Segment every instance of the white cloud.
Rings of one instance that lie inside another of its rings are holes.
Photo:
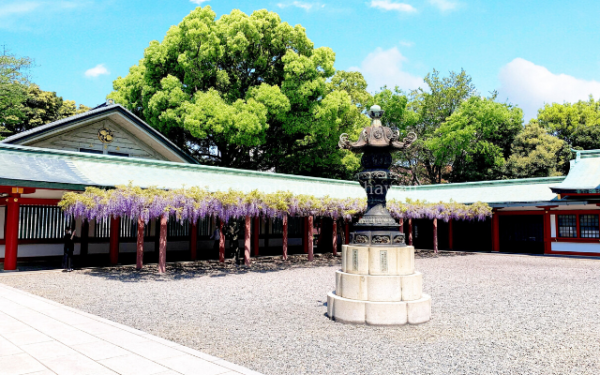
[[[11,16],[19,14],[28,13],[34,11],[42,5],[42,2],[32,1],[25,2],[16,2],[0,5],[0,17],[4,17]]]
[[[106,75],[110,74],[110,73],[104,65],[105,64],[99,64],[93,68],[88,69],[85,73],[86,78],[87,77],[97,77],[101,75]]]
[[[401,89],[410,90],[426,86],[422,78],[413,75],[403,70],[403,63],[408,61],[400,52],[396,47],[386,50],[379,47],[372,52],[370,52],[362,62],[360,67],[352,67],[348,70],[360,71],[369,85],[369,91],[377,91],[385,85],[392,88],[398,85]]]
[[[429,3],[433,5],[442,11],[448,11],[456,9],[458,5],[458,3],[454,1],[448,0],[429,0]]]
[[[517,58],[501,68],[499,75],[500,84],[499,99],[508,101],[521,107],[524,112],[525,122],[537,116],[537,110],[545,104],[569,102],[575,102],[579,100],[586,100],[590,94],[600,98],[600,82],[593,80],[583,80],[564,74],[554,74],[544,67],[521,58]]]
[[[414,7],[409,4],[403,3],[393,2],[389,0],[372,0],[370,4],[371,7],[376,8],[382,9],[388,11],[395,11],[407,13],[410,13],[418,11]]]
[[[415,43],[410,41],[401,41],[398,43],[402,46],[407,47],[411,47],[415,45]]]
[[[303,9],[307,12],[311,10],[320,8],[324,8],[325,6],[324,4],[316,3],[312,3],[300,1],[292,1],[294,2],[284,3],[279,3],[276,5],[280,8],[285,8],[291,6]]]
[[[190,0],[190,2],[194,3],[199,5],[205,2],[211,1],[209,0]]]

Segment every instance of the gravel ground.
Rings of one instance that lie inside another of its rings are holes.
[[[11,274],[0,278],[1,282],[148,332],[266,374],[600,374],[600,260],[481,254],[444,254],[436,258],[422,252],[416,259],[416,268],[424,273],[424,291],[433,297],[433,316],[430,322],[421,325],[389,328],[346,325],[330,321],[326,316],[326,294],[335,287],[334,271],[339,268],[339,259],[328,256],[319,257],[313,266],[309,266],[298,257],[287,263],[264,260],[255,263],[250,270],[236,269],[231,263],[224,269],[213,263],[204,262],[169,266],[167,276],[157,276],[152,265],[141,273],[127,267],[75,271],[70,273]]]

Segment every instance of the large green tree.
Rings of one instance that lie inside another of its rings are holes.
[[[461,103],[459,107],[435,132],[435,136],[425,142],[434,157],[434,164],[440,166],[449,165],[449,181],[454,182],[459,182],[495,179],[501,177],[505,161],[510,155],[512,142],[523,127],[523,117],[521,109],[510,105],[496,102],[495,97],[487,98],[473,96]]]
[[[22,115],[21,121],[8,127],[11,133],[16,133],[31,129],[48,123],[72,116],[76,114],[88,111],[90,108],[81,104],[77,108],[74,101],[65,100],[54,92],[46,91],[41,90],[39,86],[32,84],[26,89],[26,98],[19,108]]]
[[[463,70],[458,73],[451,71],[447,77],[441,77],[439,71],[434,70],[425,76],[424,81],[427,86],[416,90],[409,94],[406,109],[401,117],[395,118],[398,128],[416,132],[417,140],[408,151],[398,156],[397,165],[403,165],[410,169],[410,183],[416,185],[432,183],[441,183],[449,169],[447,163],[438,162],[435,154],[427,145],[428,141],[436,137],[436,130],[458,109],[461,104],[476,92],[475,88],[471,81],[471,77]]]
[[[600,101],[596,101],[592,96],[586,101],[579,101],[575,103],[565,103],[561,104],[557,103],[547,104],[538,111],[537,122],[552,134],[565,141],[570,145],[574,147],[579,146],[576,138],[585,137],[584,133],[590,133],[586,131],[581,132],[582,129],[600,127]],[[575,138],[575,134],[579,131],[579,136]]]
[[[354,133],[362,118],[357,111],[364,100],[366,84],[360,75],[335,75],[333,50],[325,47],[315,48],[300,25],[292,26],[282,21],[277,14],[264,10],[256,11],[249,16],[238,10],[217,19],[210,7],[196,8],[178,25],[170,28],[162,42],[152,41],[138,64],[132,67],[126,77],[119,77],[114,83],[114,92],[108,96],[133,111],[203,162],[224,166],[312,175],[331,175],[345,177],[343,162],[352,163],[347,154],[334,148],[340,133]]]
[[[516,136],[511,147],[512,153],[508,159],[504,167],[504,173],[507,178],[518,178],[545,177],[562,175],[570,155],[566,142],[548,133],[538,122],[534,120],[529,123],[520,134]]]
[[[28,70],[32,63],[31,59],[27,57],[19,58],[15,56],[5,54],[0,56],[0,140],[5,136],[11,134],[11,127],[20,122],[25,117],[21,111],[23,102],[27,99],[27,88],[29,84]]]

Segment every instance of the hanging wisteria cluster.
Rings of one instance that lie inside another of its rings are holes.
[[[328,197],[319,198],[309,195],[295,195],[289,192],[263,193],[256,190],[248,193],[232,190],[225,192],[213,192],[197,187],[172,190],[164,190],[152,187],[145,189],[129,185],[108,190],[90,187],[83,193],[67,192],[59,204],[66,215],[89,220],[106,220],[111,217],[120,217],[141,218],[147,223],[164,215],[182,222],[186,220],[194,222],[202,218],[213,217],[226,221],[233,218],[241,218],[246,216],[257,217],[280,218],[285,215],[299,217],[312,216],[351,220],[353,216],[362,214],[367,207],[366,199],[339,199]],[[486,204],[479,202],[469,205],[454,203],[429,203],[421,201],[400,202],[395,200],[390,200],[387,207],[394,218],[418,219],[422,218],[447,220],[483,220],[491,215],[491,208]]]

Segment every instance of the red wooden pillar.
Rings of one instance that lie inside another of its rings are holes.
[[[345,229],[344,227],[345,232],[344,233],[345,237],[345,241],[344,241],[346,245],[349,244],[349,224],[346,220],[345,225]]]
[[[245,220],[245,237],[244,246],[245,244],[244,253],[244,262],[246,266],[250,266],[250,262],[251,240],[251,217],[246,215]]]
[[[404,232],[404,227],[403,229],[404,224],[404,220],[405,219],[401,218],[399,220],[399,232],[402,233]]]
[[[314,259],[313,246],[313,220],[314,220],[313,216],[309,216],[308,219],[308,229],[307,233],[308,237],[308,260],[311,261]]]
[[[254,226],[254,230],[252,233],[252,246],[254,255],[256,258],[259,254],[259,244],[260,224],[260,220],[259,216],[254,218],[254,223],[253,228]]]
[[[337,251],[337,221],[335,218],[333,221],[333,225],[332,244],[332,251],[334,256],[337,256],[338,252]]]
[[[114,265],[118,264],[119,258],[119,246],[120,224],[120,217],[111,217],[110,228],[110,237],[109,258],[110,264]]]
[[[9,271],[13,271],[17,269],[18,245],[19,212],[19,196],[15,197],[10,197],[6,199],[7,205],[5,235],[5,249],[4,270]]]
[[[137,238],[136,261],[136,269],[141,270],[143,266],[144,246],[144,222],[142,218],[138,218],[137,233]]]
[[[448,238],[449,244],[449,250],[453,250],[453,221],[451,218],[448,223],[449,239]]]
[[[498,252],[500,251],[499,230],[499,215],[495,212],[493,212],[492,215],[491,226],[492,224],[492,251],[494,252]]]
[[[284,215],[282,219],[283,223],[283,233],[282,235],[283,239],[282,238],[283,245],[282,243],[283,251],[283,260],[287,260],[288,258],[288,216]]]
[[[438,253],[438,227],[437,218],[434,218],[433,221],[433,247],[434,253]]]
[[[303,253],[308,254],[309,249],[308,251],[309,244],[308,246],[309,241],[308,226],[308,217],[304,217],[303,220],[303,241],[302,239],[303,247]],[[311,242],[312,244],[312,240],[311,238]]]
[[[160,227],[159,250],[158,273],[166,273],[166,257],[167,235],[167,226],[168,216],[164,213],[160,218]]]
[[[190,224],[190,260],[194,262],[197,258],[197,222],[193,222],[191,223]]]
[[[224,223],[220,218],[219,221],[219,261],[224,264],[225,258],[225,244],[224,227]]]
[[[413,246],[413,232],[412,219],[408,219],[408,232],[409,230],[408,237],[408,244],[409,246]]]
[[[543,221],[544,219],[544,253],[547,254],[551,253],[551,230],[550,215],[550,211],[545,209]]]

